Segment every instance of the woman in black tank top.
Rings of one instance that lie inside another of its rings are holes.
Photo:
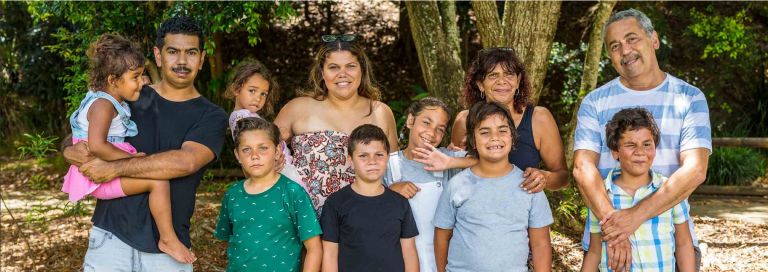
[[[509,155],[509,161],[520,169],[524,171],[525,180],[522,185],[530,193],[540,192],[544,189],[555,190],[566,187],[568,182],[563,145],[556,122],[548,109],[529,104],[529,98],[531,94],[531,87],[525,69],[513,49],[509,48],[488,48],[480,51],[470,66],[467,73],[463,93],[464,106],[468,108],[475,103],[481,101],[492,101],[506,105],[514,120],[518,136],[513,150]],[[465,148],[467,110],[458,113],[452,130],[451,141],[451,146],[460,149]],[[545,170],[539,166],[543,160]]]

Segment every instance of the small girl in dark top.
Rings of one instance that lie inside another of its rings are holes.
[[[408,201],[400,195],[383,186],[382,178],[386,171],[389,151],[390,147],[385,133],[378,127],[366,123],[352,131],[348,144],[348,158],[352,163],[355,173],[355,182],[330,195],[325,203],[320,220],[323,231],[323,271],[419,271],[419,264],[414,237],[419,234]]]

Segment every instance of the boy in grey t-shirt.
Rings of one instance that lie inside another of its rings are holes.
[[[450,181],[440,198],[433,223],[439,229],[453,229],[453,236],[450,241],[448,260],[448,271],[528,271],[528,228],[544,228],[554,222],[547,199],[543,192],[528,194],[519,186],[523,179],[521,169],[516,168],[503,177],[489,178],[478,177],[470,168],[462,171]]]
[[[554,221],[544,192],[529,194],[519,187],[523,180],[523,171],[508,162],[507,156],[513,145],[515,133],[511,117],[504,107],[495,103],[478,102],[471,108],[468,115],[467,136],[468,155],[478,157],[478,164],[461,172],[451,179],[440,197],[433,221],[435,228],[435,254],[438,271],[485,271],[528,271],[528,262],[529,251],[533,256],[533,267],[535,271],[549,271],[551,267],[551,249],[548,226]]]

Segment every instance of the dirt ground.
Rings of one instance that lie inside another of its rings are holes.
[[[53,171],[36,165],[31,161],[18,162],[0,158],[0,194],[2,198],[0,216],[0,271],[76,271],[80,269],[87,246],[87,238],[94,201],[86,200],[79,206],[68,203],[65,194],[58,190],[61,184],[61,174],[45,174]],[[768,271],[768,199],[762,198],[723,198],[694,196],[691,200],[694,221],[703,253],[703,271]],[[220,198],[228,181],[207,181],[198,190],[196,211],[193,217],[191,233],[195,252],[200,259],[195,263],[195,271],[224,271],[226,264],[226,244],[213,238],[212,233],[218,212]],[[553,231],[552,240],[554,251],[554,271],[576,271],[580,266],[582,255],[580,248],[580,237],[568,237]]]

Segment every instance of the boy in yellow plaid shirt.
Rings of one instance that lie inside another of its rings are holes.
[[[612,120],[606,124],[606,134],[607,144],[613,156],[619,163],[619,167],[612,169],[605,180],[605,186],[609,197],[615,209],[626,209],[635,205],[641,200],[653,194],[667,178],[651,169],[660,137],[660,133],[651,114],[645,108],[632,108],[621,110],[613,116]],[[683,205],[679,204],[671,209],[643,223],[630,237],[632,260],[630,271],[688,271],[696,271],[693,244],[687,222],[689,220],[688,211]],[[582,271],[611,271],[608,267],[608,249],[605,243],[592,242],[584,259]],[[601,241],[601,231],[598,218],[590,211],[589,213],[591,241]]]

